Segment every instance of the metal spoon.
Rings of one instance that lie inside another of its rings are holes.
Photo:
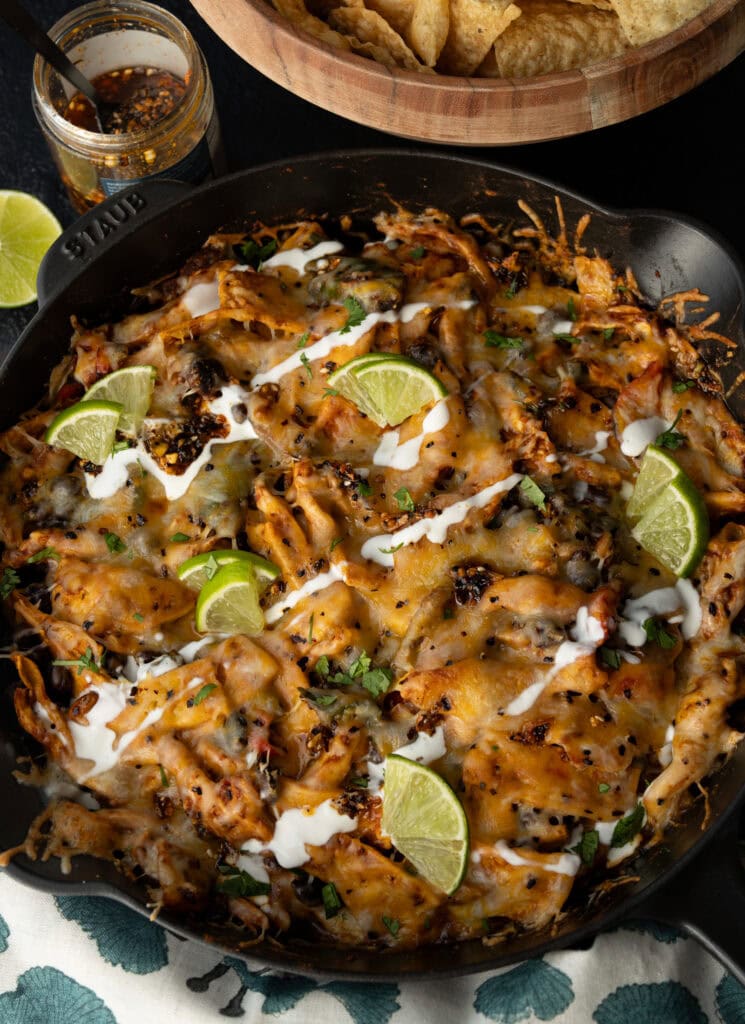
[[[86,96],[93,106],[98,132],[105,133],[106,112],[112,110],[115,106],[103,100],[97,90],[72,62],[21,4],[14,0],[0,0],[0,19],[13,29],[81,93]]]

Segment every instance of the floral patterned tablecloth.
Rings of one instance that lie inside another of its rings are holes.
[[[589,950],[559,952],[500,971],[440,982],[369,984],[347,980],[312,980],[295,975],[248,969],[243,962],[200,945],[182,941],[136,913],[109,900],[95,897],[54,897],[33,891],[0,874],[0,1024],[194,1024],[231,1018],[279,1024],[456,1024],[467,1022],[585,1024],[745,1024],[745,990],[692,940],[652,922],[636,922],[597,937]]]

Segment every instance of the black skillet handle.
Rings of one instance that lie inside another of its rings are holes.
[[[633,917],[644,917],[677,927],[696,940],[723,964],[741,984],[745,985],[745,869],[741,860],[742,843],[739,837],[739,815],[732,815],[729,823],[717,833],[698,855],[667,883],[659,888],[633,912]]]
[[[166,205],[188,195],[192,188],[189,184],[172,180],[154,180],[135,183],[105,200],[76,220],[57,240],[44,257],[37,276],[37,291],[40,308],[53,295],[66,288],[94,257],[114,245],[118,239],[158,212]]]

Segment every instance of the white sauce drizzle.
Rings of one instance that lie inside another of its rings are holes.
[[[262,857],[258,854],[246,853],[241,851],[238,856],[236,865],[240,871],[244,871],[257,881],[266,884],[270,884],[270,877],[267,871]]]
[[[215,642],[217,638],[209,634],[187,644],[178,650],[177,654],[182,660],[186,664],[193,662],[196,658],[197,652],[206,644]]]
[[[571,334],[573,326],[572,321],[566,320],[562,320],[560,321],[556,321],[553,325],[552,330],[554,334]]]
[[[324,358],[335,348],[353,346],[378,323],[408,322],[423,310],[435,308],[443,303],[421,302],[404,305],[399,312],[394,310],[369,313],[356,327],[344,328],[331,332],[313,344],[295,352],[265,372],[256,374],[250,382],[253,390],[267,383],[276,383],[285,375],[311,362]],[[449,308],[469,309],[475,304],[475,300],[464,300],[448,304]]]
[[[399,444],[400,432],[395,430],[384,433],[373,456],[374,465],[388,467],[399,470],[408,470],[417,465],[424,440],[430,434],[439,432],[449,423],[450,415],[447,404],[447,398],[437,402],[423,419],[421,433],[405,442]]]
[[[523,866],[532,867],[549,872],[573,877],[577,874],[580,864],[580,857],[572,853],[562,853],[556,862],[540,861],[523,857],[503,840],[499,840],[495,845],[495,850],[500,857],[508,863],[514,866]]]
[[[179,667],[182,663],[182,659],[168,654],[164,654],[148,662],[135,656],[129,655],[126,659],[122,675],[132,683],[138,683],[149,677],[156,677]]]
[[[280,866],[286,868],[294,868],[302,866],[310,858],[305,845],[321,846],[328,842],[335,834],[352,832],[356,826],[356,819],[339,813],[333,806],[332,800],[328,799],[309,812],[296,808],[283,812],[277,821],[273,838],[267,845],[256,839],[247,840],[246,849],[251,853],[272,852]]]
[[[208,441],[201,453],[182,474],[166,473],[147,451],[141,439],[134,446],[112,454],[107,458],[98,474],[84,473],[89,496],[98,500],[110,498],[127,483],[129,466],[137,463],[161,483],[169,501],[176,500],[185,494],[203,466],[209,462],[215,445],[255,439],[257,435],[248,417],[239,423],[232,410],[237,406],[244,404],[249,395],[238,385],[227,385],[222,388],[221,394],[209,404],[209,411],[216,415],[224,416],[230,429],[227,436],[214,438]]]
[[[620,448],[623,454],[630,457],[636,457],[642,454],[649,444],[653,443],[658,435],[668,429],[668,422],[656,415],[648,418],[640,419],[632,422],[625,427],[622,433]]]
[[[438,726],[433,734],[418,733],[414,741],[393,751],[397,755],[427,766],[434,761],[444,756],[447,751],[444,738],[444,731],[442,726]],[[373,796],[378,794],[384,782],[385,770],[385,761],[377,763],[368,760],[367,765],[368,783],[367,792]]]
[[[679,579],[674,587],[660,588],[652,591],[641,597],[625,601],[618,625],[618,631],[625,642],[633,647],[642,647],[648,639],[642,625],[648,618],[669,615],[682,609],[681,632],[685,640],[689,640],[697,634],[702,622],[702,614],[698,592],[688,579]]]
[[[44,723],[48,732],[58,736],[63,746],[68,747],[67,737],[57,729],[43,705],[35,701],[33,708],[35,716]]]
[[[180,301],[192,318],[200,317],[220,308],[219,290],[218,281],[214,280],[209,282],[202,282],[194,285],[182,295]]]
[[[607,449],[610,432],[606,431],[596,431],[595,436],[595,444],[591,449],[578,453],[583,457],[587,457],[596,462],[605,464],[605,460],[600,453]]]
[[[361,551],[362,556],[386,567],[394,567],[393,553],[389,549],[413,544],[424,538],[433,543],[443,544],[449,527],[464,520],[472,508],[483,508],[498,494],[511,490],[523,478],[522,474],[513,474],[491,485],[469,498],[461,500],[446,508],[438,516],[423,519],[392,534],[372,537],[363,544]]]
[[[303,273],[307,264],[323,257],[337,252],[343,249],[343,245],[339,241],[326,240],[308,249],[294,248],[278,252],[261,263],[261,269],[285,266],[295,270],[299,275]]]
[[[660,749],[658,755],[659,762],[664,768],[671,764],[673,757],[673,741],[675,733],[675,727],[672,722],[667,728],[664,739],[665,739],[664,745]]]
[[[94,692],[98,698],[95,705],[86,715],[88,726],[71,721],[67,724],[73,739],[76,758],[93,761],[93,767],[77,779],[81,783],[92,777],[108,771],[117,764],[122,754],[141,732],[160,719],[165,711],[166,704],[147,713],[138,727],[122,735],[117,742],[117,735],[109,726],[124,709],[132,684],[102,683],[89,686],[83,693]],[[194,677],[185,688],[185,693],[203,683],[203,678]]]
[[[307,596],[317,593],[334,583],[345,580],[345,569],[334,564],[329,571],[318,575],[265,611],[265,623],[272,624],[276,622],[289,610]]]
[[[524,713],[535,703],[552,678],[560,671],[577,660],[593,653],[605,640],[605,631],[601,621],[590,615],[587,606],[581,606],[578,611],[575,624],[570,630],[571,639],[562,642],[557,651],[552,668],[546,674],[544,678],[530,685],[508,704],[504,711],[505,715],[512,716]]]

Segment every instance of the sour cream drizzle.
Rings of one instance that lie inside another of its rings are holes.
[[[196,284],[181,295],[180,301],[192,318],[200,317],[220,308],[219,289],[218,281],[216,280]]]
[[[674,587],[660,588],[652,591],[638,598],[628,600],[624,604],[618,626],[619,633],[626,643],[633,647],[643,647],[648,638],[642,626],[645,621],[656,616],[664,616],[682,609],[681,632],[686,641],[696,635],[701,625],[702,615],[699,596],[693,584],[688,579],[679,579]]]
[[[516,473],[478,492],[470,498],[464,499],[442,510],[440,514],[432,518],[425,518],[392,534],[376,536],[367,540],[363,545],[361,551],[362,556],[386,567],[394,567],[393,554],[390,549],[413,544],[424,538],[433,543],[443,544],[449,527],[464,520],[472,508],[484,508],[496,495],[510,490],[519,483],[523,476]]]
[[[280,251],[275,254],[268,259],[262,262],[261,269],[272,268],[284,266],[294,269],[299,275],[303,273],[307,265],[315,260],[337,252],[343,249],[342,243],[328,239],[308,249],[296,248]]]
[[[607,449],[608,440],[610,436],[610,432],[604,431],[596,431],[595,436],[595,446],[579,454],[583,457],[587,457],[596,462],[601,463],[606,462],[601,453]]]
[[[428,765],[434,761],[444,756],[447,752],[444,738],[444,730],[442,726],[438,726],[433,734],[418,733],[414,741],[393,751],[392,753],[424,765]],[[385,761],[377,763],[368,760],[367,764],[368,784],[367,790],[370,795],[375,795],[379,792],[384,780],[385,770]]]
[[[334,348],[353,346],[378,323],[408,322],[425,309],[431,309],[442,305],[442,303],[420,302],[405,305],[398,311],[392,310],[370,313],[356,327],[343,328],[329,333],[315,343],[295,352],[270,369],[253,377],[251,385],[254,390],[266,383],[276,383],[285,375],[308,363],[327,357]],[[475,300],[464,300],[448,304],[449,308],[469,309],[475,304]]]
[[[630,457],[636,457],[642,454],[649,444],[653,443],[658,435],[668,429],[668,421],[656,416],[637,420],[630,423],[625,427],[622,433],[620,446],[623,454]]]
[[[578,611],[575,624],[570,630],[570,640],[566,640],[559,646],[552,667],[545,677],[530,685],[508,704],[504,713],[510,716],[522,714],[534,704],[553,677],[560,671],[580,658],[590,655],[602,644],[605,638],[605,630],[600,620],[590,615],[587,606],[582,606]]]
[[[503,840],[499,840],[495,845],[495,850],[502,859],[514,866],[523,866],[534,867],[549,872],[573,877],[577,874],[580,864],[580,857],[572,853],[562,853],[556,862],[551,862],[523,857],[516,849],[511,847]]]
[[[88,687],[83,693],[95,693],[98,698],[95,705],[86,715],[88,726],[70,720],[68,724],[73,740],[76,758],[93,761],[93,767],[77,779],[80,783],[109,770],[117,764],[122,754],[138,735],[161,718],[165,710],[166,704],[147,713],[138,727],[124,734],[117,740],[117,734],[109,726],[125,708],[132,684],[111,683],[103,682]],[[203,683],[203,678],[194,677],[183,692],[187,692]]]
[[[239,422],[234,415],[235,406],[244,406],[249,395],[238,385],[232,384],[223,386],[220,396],[208,403],[211,414],[224,416],[230,429],[227,436],[214,438],[207,443],[201,453],[182,474],[166,473],[147,451],[143,441],[139,440],[134,446],[112,454],[107,458],[98,474],[84,473],[89,495],[95,499],[105,499],[111,497],[127,483],[129,466],[137,463],[161,483],[169,501],[176,500],[185,494],[203,466],[209,462],[215,445],[256,439],[257,435],[248,417]]]
[[[245,850],[254,854],[266,851],[273,853],[280,866],[289,869],[302,866],[310,858],[305,845],[321,846],[328,842],[335,834],[352,832],[356,826],[356,819],[339,813],[334,807],[331,800],[327,799],[311,811],[305,811],[296,808],[283,812],[277,821],[273,837],[267,845],[256,839],[248,840]]]
[[[408,470],[417,465],[424,440],[430,434],[439,432],[448,424],[450,417],[446,398],[435,404],[425,417],[419,434],[405,442],[400,443],[400,432],[395,430],[384,433],[373,456],[374,465],[388,467],[399,470]]]
[[[269,625],[277,622],[285,613],[291,609],[307,596],[317,593],[334,583],[345,580],[344,568],[333,564],[329,571],[319,574],[272,606],[265,613],[265,620]]]

